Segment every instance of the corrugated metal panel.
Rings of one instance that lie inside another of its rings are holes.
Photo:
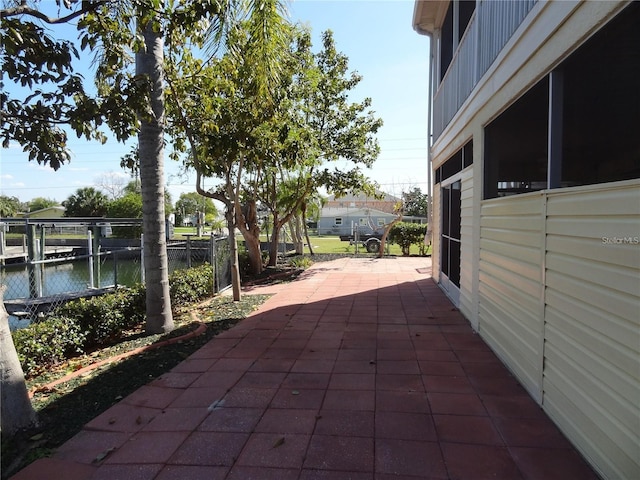
[[[474,318],[472,296],[473,270],[472,251],[473,237],[472,239],[474,222],[473,219],[473,167],[469,167],[463,171],[461,181],[462,185],[461,198],[461,268],[460,291],[460,303],[459,307],[462,313],[468,318]]]
[[[546,280],[545,309],[546,333],[545,338],[544,407],[581,451],[599,467],[606,478],[640,478],[640,244],[640,187],[636,185],[585,188],[569,193],[549,193],[547,204]]]
[[[484,201],[481,208],[480,239],[479,332],[516,375],[527,390],[540,401],[540,383],[542,363],[542,268],[544,209],[544,200],[541,193]]]

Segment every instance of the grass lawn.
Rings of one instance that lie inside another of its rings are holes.
[[[353,254],[357,251],[355,245],[351,245],[346,241],[341,241],[338,236],[324,236],[310,235],[312,246],[314,253],[321,254]],[[196,227],[175,227],[174,234],[174,239],[182,238],[183,234],[196,234]],[[389,255],[401,256],[402,252],[400,246],[393,244],[388,244],[389,248]],[[419,254],[420,245],[417,244],[411,247],[410,253],[413,255]],[[358,245],[358,253],[367,254],[366,250],[362,245]],[[266,235],[261,235],[262,242],[267,241]],[[237,235],[238,242],[242,242],[242,235]],[[305,244],[305,253],[308,253],[308,249]],[[208,238],[208,236],[201,238]]]

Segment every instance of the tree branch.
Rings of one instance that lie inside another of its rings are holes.
[[[50,17],[40,11],[29,6],[24,2],[19,6],[0,10],[0,18],[5,18],[23,15],[28,15],[39,19],[48,24],[59,24],[66,23],[80,16],[93,11],[105,4],[108,3],[108,0],[94,2],[82,2],[82,8],[63,17]]]

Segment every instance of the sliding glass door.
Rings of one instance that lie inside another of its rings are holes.
[[[442,203],[441,256],[441,274],[442,279],[441,283],[451,298],[457,305],[459,300],[460,278],[461,224],[461,181],[457,180],[442,187],[441,195]]]

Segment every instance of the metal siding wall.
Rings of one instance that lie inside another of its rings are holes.
[[[468,318],[473,318],[472,284],[473,280],[472,244],[473,240],[473,167],[468,167],[463,172],[462,176],[461,209],[461,268],[460,291],[460,303],[459,307],[462,313]]]
[[[542,281],[543,223],[544,199],[541,194],[535,193],[510,198],[484,201],[481,208],[480,243],[479,329],[481,335],[517,376],[523,385],[533,397],[540,401],[542,326],[541,314],[542,306]]]
[[[441,241],[440,237],[442,217],[441,196],[440,184],[439,183],[435,185],[433,192],[432,215],[433,220],[432,231],[432,275],[435,281],[439,281],[440,277],[440,245]]]
[[[637,238],[640,234],[640,188],[637,184],[605,188],[584,188],[574,193],[549,193],[547,209],[548,220],[547,235],[545,319],[546,327],[544,386],[544,408],[588,458],[599,468],[606,479],[640,479],[640,246]],[[623,238],[622,243],[606,243],[605,238]]]

